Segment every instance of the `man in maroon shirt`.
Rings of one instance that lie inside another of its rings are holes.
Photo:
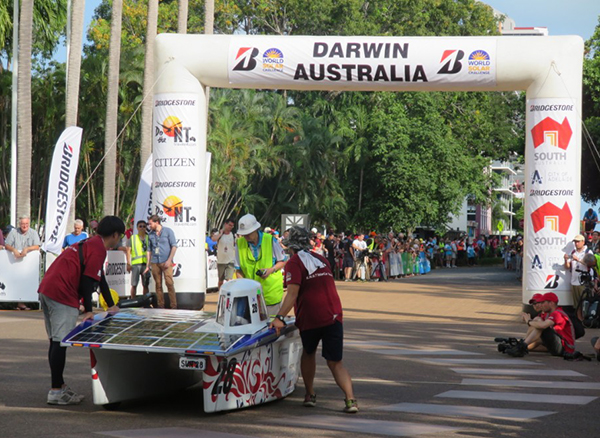
[[[84,398],[70,389],[64,382],[63,375],[66,359],[66,347],[61,347],[60,343],[76,325],[79,312],[80,297],[82,298],[85,311],[82,321],[93,320],[92,295],[99,283],[101,292],[109,307],[109,312],[118,312],[118,307],[115,306],[103,272],[103,266],[107,253],[107,249],[114,247],[121,239],[125,229],[123,221],[115,216],[106,216],[98,225],[96,236],[68,247],[54,262],[47,271],[38,289],[45,321],[46,329],[50,342],[48,357],[51,371],[52,386],[48,394],[47,403],[55,405],[68,405],[80,403]],[[83,263],[78,252],[82,251]]]
[[[566,353],[571,354],[575,353],[575,337],[573,325],[567,314],[558,305],[558,296],[551,292],[542,295],[542,312],[540,320],[534,319],[527,321],[527,325],[534,328],[528,334],[524,341],[505,352],[513,357],[522,357],[530,351],[545,351],[549,352],[554,356],[562,356]]]
[[[286,325],[284,318],[294,306],[296,318],[295,324],[300,331],[303,347],[301,362],[301,371],[306,390],[304,406],[311,407],[316,406],[316,395],[313,387],[316,370],[316,352],[318,345],[322,340],[322,355],[326,360],[336,382],[345,394],[345,413],[358,413],[357,401],[354,397],[351,378],[342,361],[343,351],[343,340],[342,307],[335,285],[334,278],[327,259],[311,251],[310,237],[308,231],[299,227],[292,227],[288,238],[281,243],[292,256],[285,266],[287,293],[282,303],[279,313],[271,323],[271,327],[278,331]]]

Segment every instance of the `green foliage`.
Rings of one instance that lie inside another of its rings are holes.
[[[34,2],[33,31],[33,50],[35,55],[40,55],[44,58],[49,58],[57,47],[60,37],[65,35],[67,0],[37,0]],[[12,37],[13,27],[13,0],[3,0],[0,4],[0,56],[10,59],[12,55],[13,41]]]
[[[594,34],[586,43],[587,56],[584,62],[583,91],[583,115],[584,129],[582,145],[582,172],[581,189],[582,197],[588,202],[596,203],[600,198],[600,187],[597,182],[600,178],[600,156],[597,151],[600,142],[600,22],[596,27]]]
[[[492,159],[506,159],[512,151],[523,152],[523,95],[515,93],[446,93],[288,92],[212,89],[211,94],[207,149],[213,153],[208,215],[210,226],[218,226],[227,216],[253,212],[264,225],[278,225],[281,213],[310,213],[314,221],[340,229],[344,227],[412,229],[419,225],[442,227],[451,212],[457,211],[466,195],[487,203],[491,182],[484,170]],[[296,35],[495,35],[497,23],[489,7],[474,0],[379,0],[375,2],[356,0],[215,0],[215,33],[232,33]],[[79,123],[84,129],[77,187],[77,214],[89,220],[102,214],[102,167],[99,162],[104,154],[104,126],[106,106],[108,40],[110,35],[110,0],[104,0],[98,8],[88,35],[92,43],[85,49],[81,75]],[[123,16],[118,131],[124,130],[118,142],[116,213],[124,218],[132,215],[141,168],[139,137],[141,112],[134,113],[142,99],[146,10],[147,0],[124,0]],[[32,213],[42,215],[51,150],[64,124],[64,65],[51,64],[36,69],[33,85],[34,105],[34,179],[32,183]],[[177,1],[162,0],[159,5],[159,32],[174,32],[177,25]],[[0,140],[5,140],[10,128],[5,117],[10,114],[10,88],[4,86],[8,76],[0,74]],[[190,0],[188,32],[203,33],[204,1]],[[6,202],[6,185],[0,177],[0,200]],[[0,5],[0,37],[6,34]],[[49,27],[55,29],[61,19],[49,17]]]

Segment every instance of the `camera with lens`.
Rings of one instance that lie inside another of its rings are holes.
[[[499,338],[501,337],[493,339],[495,340],[493,341],[498,343],[498,344],[497,348],[499,352],[503,353],[508,349],[518,344],[518,342],[517,338]]]

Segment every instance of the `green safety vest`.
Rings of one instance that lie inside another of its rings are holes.
[[[592,269],[594,269],[597,277],[600,277],[600,254],[594,254],[596,261],[596,266]]]
[[[143,264],[147,264],[147,255],[146,251],[144,251],[142,242],[138,234],[133,234],[131,237],[131,265]],[[146,235],[145,240],[146,248],[148,248],[148,235]]]
[[[266,305],[268,306],[277,304],[281,302],[283,295],[283,276],[281,271],[274,272],[266,280],[256,275],[257,270],[273,268],[273,236],[264,232],[260,247],[260,255],[258,260],[255,259],[247,241],[244,237],[238,238],[237,242],[239,254],[240,267],[245,278],[256,280],[261,283]]]
[[[371,242],[368,246],[368,249],[371,251],[373,251],[375,248],[376,243],[374,238],[371,238]]]

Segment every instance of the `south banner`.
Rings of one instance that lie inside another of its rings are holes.
[[[561,305],[572,304],[570,290],[571,273],[564,268],[564,256],[571,253],[574,248],[572,241],[575,235],[579,234],[580,187],[575,182],[573,170],[579,167],[576,136],[580,135],[576,103],[569,99],[548,99],[528,99],[526,109],[527,113],[525,183],[528,193],[525,209],[525,219],[528,223],[529,227],[525,237],[525,256],[523,261],[526,274],[525,281],[526,291],[532,295],[536,293],[554,292],[558,294]]]
[[[174,270],[175,288],[177,292],[201,292],[205,291],[204,226],[202,219],[206,206],[205,179],[205,152],[198,141],[203,137],[200,113],[199,95],[191,93],[165,93],[154,96],[154,119],[152,171],[152,193],[153,213],[161,217],[161,223],[174,231],[178,248],[174,260]]]
[[[141,220],[148,221],[148,218],[153,214],[152,203],[152,153],[145,164],[140,180],[136,200],[136,207],[134,217],[134,233],[137,234],[137,222]]]
[[[250,39],[240,36],[232,38],[229,48],[228,68],[229,82],[232,86],[270,83],[285,87],[293,84],[340,83],[349,90],[374,89],[384,90],[402,83],[416,90],[438,87],[441,83],[448,89],[464,87],[467,83],[471,88],[496,86],[496,70],[497,66],[496,43],[494,39],[477,37],[446,38],[442,40],[434,38],[354,37],[309,37],[281,38],[274,46],[272,37],[254,37]]]
[[[59,138],[55,147],[50,171],[46,212],[45,243],[41,246],[44,251],[56,254],[60,254],[65,236],[69,210],[74,198],[74,185],[77,173],[82,133],[82,129],[75,126],[66,128]]]

